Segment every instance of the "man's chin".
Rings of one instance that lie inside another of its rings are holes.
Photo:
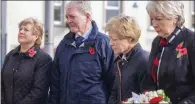
[[[76,33],[78,31],[75,29],[70,29],[70,31]]]

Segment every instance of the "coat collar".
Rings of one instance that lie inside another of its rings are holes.
[[[33,58],[35,55],[36,57],[36,55],[38,52],[40,48],[40,47],[36,45],[31,47],[32,48],[29,48],[27,52],[23,53],[20,52],[20,49],[21,45],[17,46],[13,51],[13,55],[21,55],[29,58]]]
[[[175,39],[177,36],[178,35],[179,35],[182,29],[183,28],[177,27],[176,27],[173,32],[172,32],[170,36],[169,35],[167,39],[166,39],[168,42],[168,44],[173,44],[175,40]],[[160,39],[162,39],[161,36]],[[159,39],[159,41],[160,41],[160,40]]]
[[[124,55],[125,54],[121,54],[117,56],[115,61],[120,60],[127,61],[128,62],[130,60],[131,56],[132,56],[139,50],[143,48],[141,46],[138,42],[128,53]]]
[[[88,37],[89,38],[85,40],[83,44],[81,44],[81,46],[90,47],[88,46],[93,46],[94,45],[94,41],[96,37],[98,34],[98,28],[95,22],[95,21],[92,20],[91,24],[92,22],[92,28],[91,32]],[[65,44],[75,46],[75,36],[76,34],[70,31],[64,38],[63,40],[66,40],[64,42]]]
[[[141,45],[138,43],[137,43],[130,52],[129,52],[125,55],[128,62],[130,60],[131,56],[133,56],[138,50],[142,49]]]

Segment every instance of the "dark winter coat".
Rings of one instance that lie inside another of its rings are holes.
[[[149,53],[142,49],[142,48],[139,43],[126,55],[126,60],[122,59],[119,55],[115,61],[116,68],[117,68],[117,64],[119,65],[118,67],[121,73],[121,81],[120,79],[120,75],[118,71],[116,76],[114,84],[112,89],[111,94],[109,101],[109,104],[121,104],[121,102],[131,97],[132,97],[132,92],[139,94],[141,91],[141,89],[143,77],[146,71],[148,62]]]
[[[111,89],[112,83],[113,83],[114,73],[112,73],[112,68],[114,61],[114,54],[110,46],[108,37],[104,34],[99,32],[97,27],[94,21],[92,23],[92,29],[89,35],[88,39],[85,40],[81,46],[77,48],[75,44],[75,33],[69,32],[63,39],[58,46],[57,49],[53,64],[54,67],[51,71],[52,78],[51,81],[51,89],[50,93],[49,104],[106,104],[107,101],[110,94],[109,89]]]
[[[162,89],[164,90],[166,94],[170,99],[173,104],[194,104],[195,102],[195,33],[190,30],[186,28],[181,29],[180,33],[177,35],[175,35],[177,30],[180,28],[176,28],[170,37],[168,37],[168,40],[170,40],[172,36],[176,36],[175,37],[164,49],[164,53],[163,53],[160,65],[158,77],[158,82],[157,80],[156,84],[152,78],[152,67],[153,61],[156,55],[156,53],[160,50],[158,50],[161,38],[158,36],[155,38],[152,44],[151,55],[150,53],[147,81],[145,81],[145,90],[153,90]],[[182,43],[183,41],[183,45],[182,48],[186,48],[187,50],[187,54],[181,55],[181,57],[177,57],[178,53],[177,49],[179,44]]]
[[[34,51],[23,53],[19,53],[20,47],[19,45],[16,49],[14,49],[7,54],[5,60],[1,73],[1,103],[4,104],[45,104],[48,92],[49,84],[48,86],[49,78],[49,69],[51,66],[52,60],[50,56],[41,50],[38,46],[32,48],[30,49],[34,49]],[[37,53],[32,53],[35,52]]]

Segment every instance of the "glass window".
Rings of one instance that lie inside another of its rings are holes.
[[[106,22],[111,18],[114,16],[116,16],[120,14],[120,7],[121,9],[120,5],[120,1],[105,1],[106,5],[105,6],[105,22]]]
[[[60,21],[61,19],[60,14],[61,16],[61,8],[59,7],[55,7],[54,10],[54,21]]]
[[[54,25],[57,26],[65,26],[64,15],[65,17],[64,6],[65,5],[64,1],[54,1]]]

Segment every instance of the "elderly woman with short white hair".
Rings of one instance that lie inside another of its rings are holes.
[[[138,41],[141,35],[141,30],[138,25],[136,21],[133,17],[125,16],[120,15],[122,16],[117,16],[110,19],[106,25],[106,29],[104,30],[108,31],[109,36],[110,40],[110,44],[112,48],[117,56],[115,63],[117,71],[115,72],[117,73],[115,79],[109,100],[108,104],[121,104],[121,102],[126,100],[131,97],[132,97],[132,93],[130,92],[140,93],[141,91],[141,83],[144,75],[146,71],[148,58],[149,57],[149,53],[142,49],[142,48]]]
[[[152,21],[152,25],[157,33],[158,34],[152,43],[152,47],[149,59],[148,77],[146,81],[147,86],[145,86],[145,90],[152,90],[163,89],[173,104],[195,104],[195,36],[194,32],[184,27],[184,23],[185,21],[183,12],[184,6],[181,1],[150,1],[147,5],[146,9]]]

